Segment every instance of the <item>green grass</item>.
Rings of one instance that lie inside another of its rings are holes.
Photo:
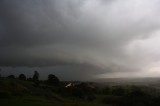
[[[160,90],[155,88],[151,86],[137,85],[118,85],[120,84],[114,85],[105,85],[97,84],[98,88],[97,91],[92,94],[87,95],[83,95],[83,99],[81,96],[73,94],[78,92],[67,92],[68,91],[63,88],[63,86],[52,86],[41,83],[37,86],[34,85],[34,82],[27,81],[23,81],[16,79],[0,78],[0,106],[110,106],[115,105],[124,106],[125,103],[125,106],[137,106],[137,104],[143,104],[144,106],[148,105],[147,104],[155,106],[160,106]],[[87,94],[85,90],[81,89],[80,88],[80,92],[84,93],[83,92]],[[75,91],[75,89],[72,89],[72,91]],[[134,105],[130,105],[133,104],[134,102]],[[90,98],[91,95],[91,100]]]
[[[88,101],[84,102],[86,101],[81,102],[77,101],[61,103],[56,101],[52,99],[48,99],[44,97],[34,96],[24,96],[20,97],[16,97],[9,99],[0,99],[0,106],[108,106],[97,102],[86,102]]]

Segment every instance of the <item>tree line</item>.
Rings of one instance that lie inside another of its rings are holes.
[[[19,76],[17,77],[19,80],[23,80],[26,81],[24,80],[31,81],[32,81],[36,83],[37,84],[39,84],[40,80],[39,79],[39,75],[38,71],[34,71],[34,73],[32,77],[27,78],[25,74],[19,74]],[[50,85],[54,84],[52,85],[58,85],[60,82],[59,78],[55,75],[53,74],[49,74],[47,80],[45,80],[45,84],[46,83]],[[17,78],[13,75],[9,75],[8,78],[13,79]]]

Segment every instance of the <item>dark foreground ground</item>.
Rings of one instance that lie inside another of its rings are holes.
[[[101,83],[81,82],[72,82],[71,86],[67,87],[65,86],[71,82],[61,82],[57,84],[49,84],[42,81],[34,82],[36,81],[30,81],[8,78],[0,78],[0,106],[160,106],[160,91],[159,87],[160,85],[158,82],[154,82],[146,83],[148,82],[140,83],[128,83],[130,82],[124,83]]]

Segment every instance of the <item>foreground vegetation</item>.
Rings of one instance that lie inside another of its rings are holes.
[[[154,87],[147,85],[139,85],[111,84],[105,84],[86,82],[65,82],[59,81],[59,79],[54,75],[49,75],[47,80],[45,81],[39,81],[38,77],[38,73],[37,75],[36,71],[33,77],[34,78],[26,79],[24,75],[20,75],[17,79],[13,76],[5,77],[7,78],[1,77],[0,80],[0,106],[54,106],[160,106],[160,92],[159,88]]]

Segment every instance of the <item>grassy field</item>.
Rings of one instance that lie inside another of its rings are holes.
[[[59,88],[57,88],[54,86],[47,86],[47,88],[45,88],[46,86],[45,84],[41,84],[37,87],[35,87],[33,82],[23,81],[17,80],[19,79],[15,79],[1,78],[0,81],[0,106],[106,106],[107,105],[100,102],[102,101],[97,99],[94,101],[89,101],[75,97],[72,96],[68,97],[65,95],[60,94],[56,92],[55,91]],[[101,97],[96,96],[99,98]],[[108,104],[107,106],[111,106],[109,105]],[[36,90],[38,91],[35,91]]]
[[[0,106],[111,106],[109,105],[103,104],[99,102],[94,102],[82,101],[84,102],[80,101],[64,102],[61,103],[56,101],[55,100],[42,97],[36,96],[24,96],[22,97],[17,97],[6,99],[0,99]]]
[[[68,89],[65,88],[66,82],[62,82],[61,81],[59,85],[49,85],[41,81],[38,85],[34,81],[30,81],[15,79],[4,78],[0,78],[0,106],[160,106],[160,90],[154,85],[154,87],[147,85],[143,85],[113,84],[102,84],[83,82],[72,88]],[[97,86],[93,89],[90,89],[94,86],[92,85]],[[156,85],[159,86],[159,84]]]

